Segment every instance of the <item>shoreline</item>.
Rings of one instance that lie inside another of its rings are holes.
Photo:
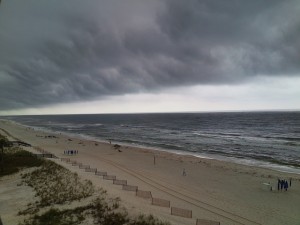
[[[274,171],[281,172],[289,174],[296,174],[300,175],[300,167],[296,167],[291,165],[279,164],[267,161],[263,161],[253,158],[243,158],[223,156],[211,154],[192,152],[187,151],[158,148],[151,146],[147,146],[131,144],[124,142],[115,141],[111,144],[118,144],[124,147],[134,148],[139,149],[146,149],[154,153],[152,154],[163,152],[172,154],[177,155],[189,157],[191,156],[199,159],[203,159],[214,160],[223,162],[232,163],[239,165],[245,165],[251,167],[258,167],[264,169],[269,169]],[[78,133],[78,134],[74,133],[54,131],[46,128],[36,127],[23,124],[10,120],[0,119],[0,121],[6,121],[11,123],[38,131],[48,133],[54,135],[58,135],[62,134],[64,136],[72,138],[81,139],[88,141],[98,142],[104,144],[110,141],[106,140],[100,138]]]
[[[130,147],[122,145],[119,152],[109,143],[79,139],[56,134],[57,138],[44,138],[48,133],[31,129],[13,123],[0,121],[0,127],[8,131],[11,135],[54,154],[60,158],[66,157],[94,168],[105,171],[119,179],[126,179],[129,184],[138,186],[140,190],[150,191],[154,197],[170,200],[172,206],[192,210],[193,214],[192,219],[171,216],[168,209],[151,205],[148,200],[139,198],[132,193],[123,191],[120,187],[98,177],[79,168],[58,160],[54,160],[59,164],[87,179],[91,180],[96,186],[105,188],[111,196],[119,197],[129,210],[137,214],[142,212],[152,214],[160,219],[169,221],[173,224],[194,225],[197,218],[220,221],[222,225],[243,224],[261,224],[265,225],[298,224],[300,217],[298,210],[300,206],[300,176],[296,174],[289,174],[268,169],[209,159],[198,158],[193,156],[174,154],[167,152],[155,152],[145,148]],[[277,178],[284,179],[292,178],[293,186],[286,192],[277,191]],[[78,155],[63,155],[65,149],[79,150]],[[266,190],[262,183],[270,183],[275,191]],[[181,173],[186,170],[186,177]],[[153,160],[155,155],[156,159],[155,164]]]

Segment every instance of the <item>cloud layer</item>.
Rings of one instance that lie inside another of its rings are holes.
[[[192,0],[188,1],[175,0],[155,1],[126,0],[122,1],[112,0],[90,1],[37,1],[31,0],[25,1],[12,0],[2,2],[0,10],[0,110],[42,106],[59,103],[78,102],[125,94],[155,92],[165,88],[206,84],[214,85],[243,83],[258,76],[300,76],[300,18],[298,14],[300,7],[298,1],[261,0],[243,1]]]

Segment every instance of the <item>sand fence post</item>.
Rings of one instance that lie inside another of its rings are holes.
[[[188,218],[192,218],[192,210],[188,210],[180,208],[175,207],[171,207],[171,215],[172,215]]]
[[[164,207],[170,208],[170,201],[168,200],[157,198],[152,198],[152,205]]]
[[[196,225],[220,225],[220,222],[214,221],[203,219],[197,219],[196,221]]]
[[[81,169],[85,169],[83,170],[90,168],[90,166],[88,165],[84,165],[83,164],[79,165],[80,170]]]
[[[123,185],[122,188],[122,190],[131,191],[137,192],[136,191],[138,190],[138,186],[127,185]]]
[[[107,174],[107,172],[103,171],[97,171],[96,170],[95,175],[100,176],[106,176]]]
[[[104,174],[103,179],[108,180],[116,180],[116,176],[114,175],[105,175]]]
[[[97,172],[97,168],[85,168],[85,172],[92,172],[96,173]]]
[[[151,191],[136,190],[136,196],[139,197],[147,199],[151,199],[152,197]]]
[[[113,184],[118,185],[127,185],[127,180],[121,180],[115,179],[114,181],[113,179]]]

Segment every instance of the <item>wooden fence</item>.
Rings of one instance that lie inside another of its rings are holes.
[[[118,185],[127,185],[127,180],[119,180],[115,179],[114,181],[113,179],[113,184]]]
[[[107,174],[107,172],[103,171],[97,171],[96,170],[95,175],[100,176],[106,176]]]
[[[183,209],[175,207],[171,207],[171,215],[174,215],[187,218],[192,218],[192,211],[190,210]]]
[[[97,168],[87,168],[86,167],[85,172],[92,172],[96,173],[97,172]]]
[[[114,175],[105,175],[104,174],[103,179],[108,180],[115,180],[116,178],[116,176]]]
[[[123,185],[122,188],[122,190],[131,191],[137,192],[136,191],[138,190],[138,186],[127,185]]]
[[[164,207],[168,207],[169,209],[170,205],[170,201],[168,200],[157,198],[152,198],[152,205],[153,205]]]
[[[82,169],[87,169],[91,167],[88,165],[79,165],[79,168]]]
[[[72,166],[79,166],[80,169],[84,169],[87,172],[93,172],[98,176],[103,176],[103,179],[108,180],[113,180],[113,184],[118,185],[122,185],[122,190],[136,192],[136,196],[142,198],[151,199],[151,203],[152,205],[171,208],[171,215],[173,215],[188,218],[192,218],[192,210],[188,210],[180,208],[175,207],[171,207],[171,202],[168,200],[163,199],[159,198],[153,198],[152,195],[151,191],[148,191],[138,190],[138,186],[128,185],[127,184],[127,180],[118,180],[115,175],[107,175],[107,172],[103,171],[98,171],[97,168],[92,168],[91,169],[89,165],[84,165],[81,163],[75,161],[71,161],[70,158],[61,158],[61,161],[63,161],[67,163],[72,164]],[[196,221],[196,225],[220,225],[220,222],[203,219],[197,219]],[[42,149],[38,149],[39,151],[45,153],[43,154],[37,154],[40,155],[48,155],[48,153]],[[0,217],[0,225],[2,225],[2,222]],[[49,156],[51,155],[53,154],[49,154]]]
[[[136,196],[143,198],[145,198],[149,199],[150,198],[151,200],[152,196],[151,191],[149,191],[137,190],[136,192]]]

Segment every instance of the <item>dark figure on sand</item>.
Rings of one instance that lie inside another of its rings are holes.
[[[284,180],[281,180],[280,182],[280,186],[281,192],[284,187],[284,182],[285,184]]]
[[[285,181],[284,184],[285,191],[287,191],[288,187],[288,181]]]
[[[66,150],[65,149],[64,154],[72,155],[75,154],[73,155],[78,154],[78,150]]]
[[[291,187],[291,178],[288,183],[288,180],[282,180],[278,179],[277,191],[278,190],[279,192],[279,188],[282,192],[283,188],[286,192],[289,187],[289,182]]]

